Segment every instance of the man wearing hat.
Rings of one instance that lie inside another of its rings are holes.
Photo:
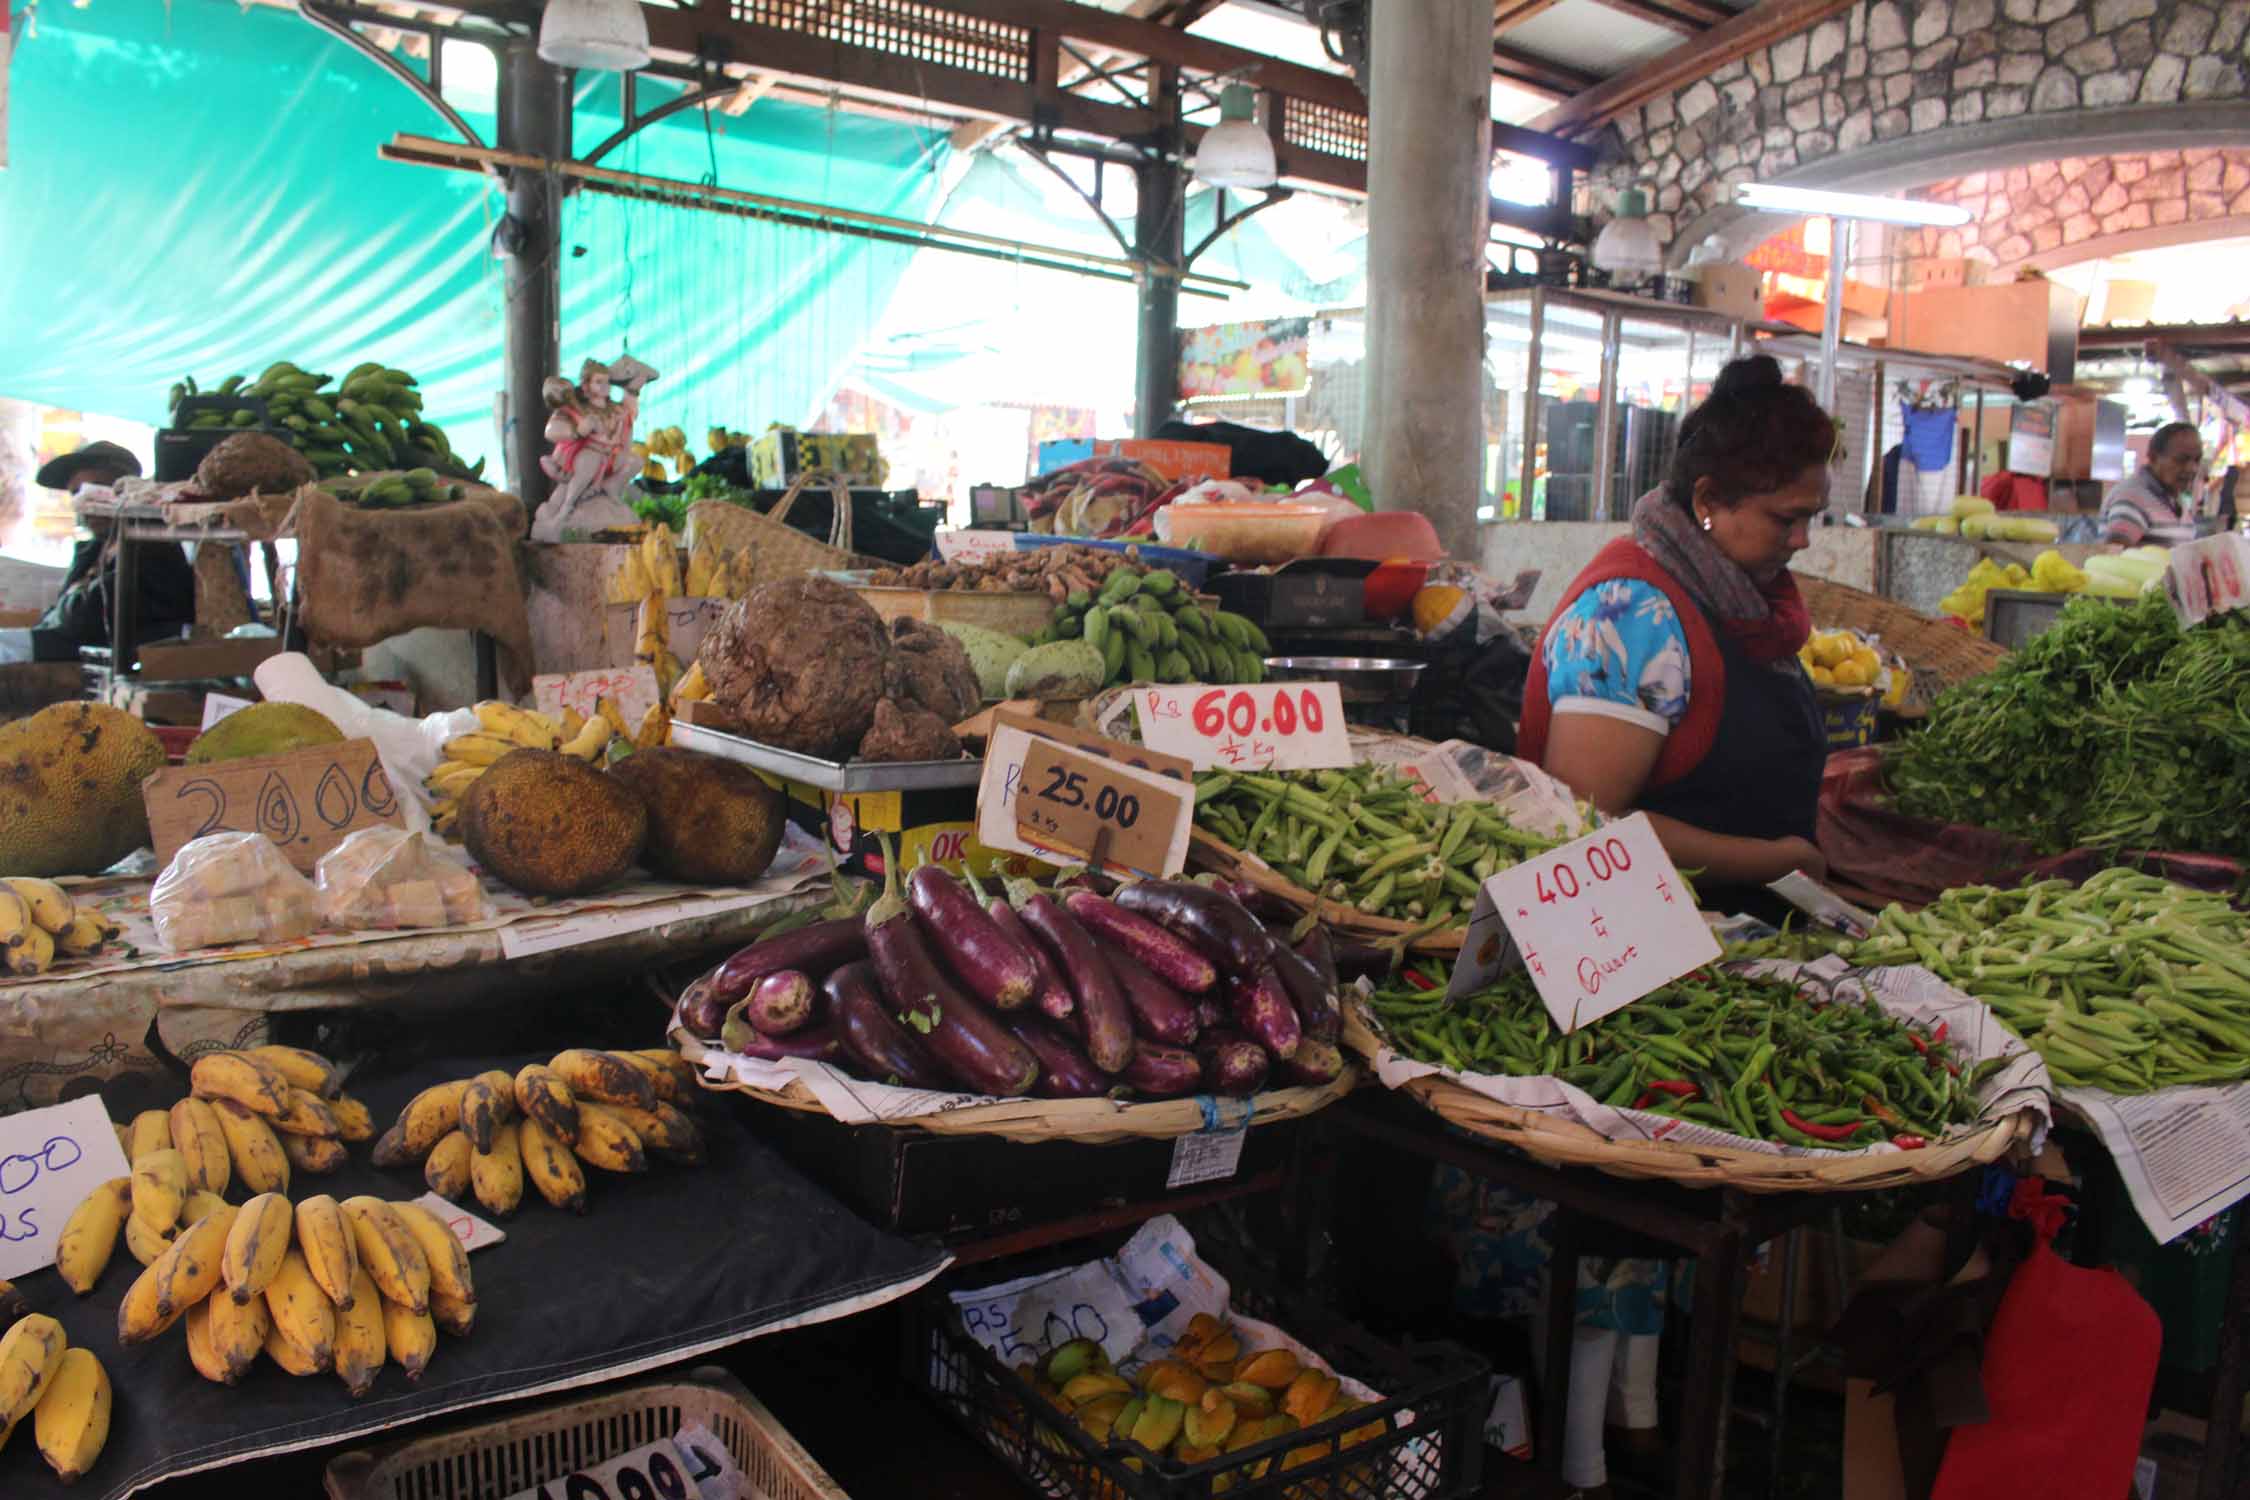
[[[108,645],[114,609],[116,554],[111,523],[89,517],[85,523],[93,534],[78,541],[60,595],[35,628],[48,633],[71,656],[79,645]],[[182,545],[175,542],[136,543],[135,642],[172,637],[194,622],[195,578]],[[46,462],[35,475],[38,485],[75,495],[90,485],[107,485],[142,472],[139,461],[129,450],[111,442],[97,441]],[[52,647],[41,655],[57,655]]]

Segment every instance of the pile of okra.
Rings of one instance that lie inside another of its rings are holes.
[[[2118,866],[2095,874],[2078,887],[2057,878],[2010,889],[1976,886],[1951,889],[1917,914],[1887,906],[1869,940],[1838,944],[1835,950],[1857,965],[1921,964],[1984,1003],[2043,1057],[2059,1084],[2133,1095],[2173,1086],[2233,1082],[2250,1076],[2250,921],[2223,897]]]
[[[1794,983],[1703,968],[1565,1037],[1520,969],[1449,1004],[1443,963],[1416,959],[1370,997],[1373,1013],[1396,1052],[1459,1073],[1556,1077],[1607,1105],[1667,1115],[1754,1139],[1807,1148],[1849,1150],[1887,1142],[1914,1150],[1979,1117],[1976,1092],[2003,1060],[1971,1065],[1947,1039],[1944,1025],[1924,1033],[1863,1001],[1803,994]]]
[[[1465,924],[1485,877],[1563,842],[1513,827],[1487,802],[1434,803],[1423,800],[1416,784],[1386,766],[1367,764],[1348,769],[1257,773],[1211,771],[1197,777],[1196,823],[1233,847],[1253,854],[1302,889],[1363,912],[1429,928]]]

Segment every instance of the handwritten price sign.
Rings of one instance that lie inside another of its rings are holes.
[[[1565,1033],[1591,1023],[1720,956],[1720,948],[1645,815],[1636,814],[1488,878],[1479,891],[1448,994],[1459,995],[1480,987],[1519,957],[1552,1017]]]
[[[103,1104],[98,1097],[84,1096],[65,1104],[12,1115],[0,1122],[0,1277],[15,1279],[54,1262],[57,1244],[72,1210],[102,1183],[130,1172]]]
[[[1166,867],[1181,827],[1192,815],[1192,792],[1184,785],[1043,739],[1032,743],[1023,760],[1023,778],[1015,800],[1017,832],[1034,843],[1093,863],[1097,847],[1108,856],[1102,863],[1152,874],[1172,873]]]
[[[1245,770],[1341,768],[1353,764],[1339,687],[1333,683],[1279,682],[1237,687],[1186,685],[1145,688],[1135,695],[1142,740],[1147,745],[1188,759],[1195,767]]]

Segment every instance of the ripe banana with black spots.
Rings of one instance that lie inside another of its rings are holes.
[[[460,1126],[462,1098],[470,1080],[463,1079],[432,1086],[418,1093],[402,1111],[397,1122],[401,1137],[401,1147],[412,1160],[423,1160],[440,1139]]]
[[[289,1374],[297,1376],[311,1376],[321,1374],[333,1366],[333,1350],[331,1345],[325,1359],[320,1352],[307,1348],[285,1333],[278,1323],[273,1323],[269,1328],[263,1351],[275,1364]]]
[[[173,1147],[181,1153],[191,1188],[224,1195],[231,1177],[230,1148],[215,1109],[206,1101],[190,1097],[175,1102],[168,1117]]]
[[[91,1291],[111,1260],[132,1205],[131,1177],[118,1177],[98,1186],[71,1212],[57,1241],[56,1266],[65,1284],[81,1296]]]
[[[228,1207],[224,1199],[217,1194],[202,1189],[191,1189],[184,1203],[180,1222],[184,1225],[192,1225],[208,1214]]]
[[[512,1077],[502,1071],[480,1075],[468,1081],[463,1090],[460,1101],[461,1129],[477,1150],[489,1151],[498,1126],[513,1120],[517,1114]]]
[[[265,1118],[233,1099],[213,1099],[210,1105],[228,1144],[236,1178],[252,1193],[287,1193],[290,1181],[290,1162],[280,1140]]]
[[[137,1113],[129,1127],[130,1141],[127,1148],[127,1157],[130,1164],[149,1151],[172,1148],[173,1144],[168,1111],[151,1109]]]
[[[182,1232],[161,1257],[145,1269],[119,1305],[118,1332],[120,1344],[130,1345],[149,1341],[168,1329],[192,1306],[206,1299],[220,1283],[225,1244],[238,1210],[231,1207],[205,1217]]]
[[[330,1101],[329,1108],[338,1125],[341,1139],[353,1143],[368,1141],[374,1138],[370,1112],[363,1101],[348,1095],[340,1095]]]
[[[229,1099],[270,1120],[286,1115],[289,1081],[269,1063],[244,1052],[228,1051],[206,1054],[191,1064],[189,1089],[194,1096],[211,1100]]]
[[[364,1266],[355,1280],[353,1304],[337,1314],[333,1363],[335,1370],[355,1398],[364,1396],[373,1386],[386,1357],[386,1321],[382,1300]]]
[[[292,1086],[309,1091],[323,1098],[334,1098],[341,1092],[342,1078],[334,1063],[324,1056],[306,1049],[270,1044],[247,1049],[248,1055],[270,1066]]]
[[[683,1108],[689,1107],[698,1096],[699,1090],[694,1069],[683,1057],[669,1049],[637,1049],[612,1053],[650,1076],[658,1100]]]
[[[512,1121],[496,1128],[492,1149],[488,1152],[472,1151],[470,1166],[471,1183],[478,1202],[489,1212],[501,1217],[511,1216],[521,1204],[524,1182],[524,1174],[520,1146],[520,1122]]]
[[[567,1146],[575,1141],[577,1130],[577,1102],[573,1090],[553,1068],[532,1064],[520,1070],[513,1080],[519,1120],[537,1122],[547,1135]]]
[[[327,1175],[341,1169],[348,1162],[348,1151],[339,1137],[318,1135],[281,1134],[279,1138],[283,1150],[293,1169],[311,1175]]]
[[[76,912],[70,927],[53,935],[58,953],[70,957],[82,957],[95,955],[121,935],[121,928],[105,919],[91,908],[81,907]]]
[[[201,1305],[210,1352],[226,1373],[223,1383],[232,1384],[248,1371],[263,1348],[271,1329],[271,1311],[263,1293],[239,1304],[230,1296],[217,1292]]]
[[[147,1152],[134,1162],[132,1177],[132,1216],[157,1234],[168,1234],[179,1221],[187,1193],[186,1165],[178,1149],[168,1147]]]
[[[467,1337],[473,1329],[476,1312],[475,1301],[452,1298],[432,1288],[430,1315],[437,1328],[453,1337]]]
[[[647,1169],[645,1148],[637,1134],[606,1105],[583,1101],[579,1106],[578,1134],[573,1149],[579,1158],[603,1170],[621,1173],[638,1173]]]
[[[265,1345],[268,1353],[293,1374],[311,1374],[331,1368],[334,1360],[336,1309],[328,1295],[312,1277],[303,1255],[292,1249],[264,1294],[273,1327]],[[276,1339],[284,1345],[282,1354],[274,1354]]]
[[[389,1203],[368,1194],[344,1200],[340,1206],[347,1224],[352,1228],[361,1263],[385,1298],[417,1313],[427,1313],[430,1272],[426,1256]]]
[[[58,1372],[68,1342],[63,1329],[53,1317],[35,1313],[18,1320],[0,1339],[0,1421],[11,1425],[31,1412]]]
[[[295,1230],[294,1213],[288,1199],[280,1193],[262,1193],[242,1206],[229,1232],[221,1261],[222,1277],[229,1299],[240,1306],[258,1299],[279,1270],[293,1242]]]
[[[176,1227],[160,1230],[150,1227],[147,1221],[134,1214],[128,1213],[123,1238],[129,1252],[144,1267],[152,1265],[168,1251],[175,1237]]]
[[[294,1220],[298,1251],[313,1281],[328,1299],[339,1306],[347,1306],[354,1300],[354,1287],[359,1261],[356,1237],[335,1198],[322,1194],[306,1197],[294,1207]]]
[[[534,1117],[519,1121],[516,1128],[525,1175],[552,1206],[583,1214],[586,1208],[584,1176],[569,1146],[556,1139],[538,1119]]]
[[[384,1297],[379,1299],[388,1357],[402,1368],[410,1381],[418,1381],[434,1353],[436,1344],[436,1324],[427,1309],[418,1311]]]
[[[653,1110],[642,1110],[622,1105],[598,1106],[627,1126],[646,1148],[688,1163],[700,1161],[705,1150],[700,1126],[682,1110],[668,1103],[659,1102]]]
[[[457,1301],[474,1303],[475,1293],[467,1252],[460,1240],[437,1216],[419,1204],[409,1201],[399,1201],[390,1205],[423,1252],[428,1265],[430,1294],[433,1300],[442,1294]]]
[[[543,713],[494,700],[476,703],[474,711],[483,732],[511,741],[514,745],[544,750],[554,750],[562,741],[559,724]]]
[[[271,1117],[272,1128],[286,1135],[313,1136],[333,1138],[340,1137],[341,1127],[327,1103],[311,1091],[293,1086],[287,1086],[283,1095],[284,1110],[278,1115]]]
[[[181,1323],[191,1366],[206,1379],[222,1385],[232,1385],[236,1378],[213,1344],[210,1333],[211,1308],[215,1305],[234,1306],[230,1298],[215,1296],[187,1310]]]
[[[469,1136],[456,1129],[440,1139],[424,1163],[424,1178],[431,1191],[450,1201],[457,1201],[470,1188],[471,1168],[474,1151]]]
[[[22,901],[34,923],[52,936],[60,936],[72,927],[76,914],[76,901],[60,886],[45,878],[13,876],[0,878],[0,885],[4,885]]]
[[[550,1060],[549,1067],[570,1090],[574,1099],[623,1104],[645,1109],[658,1102],[650,1076],[616,1054],[594,1049],[577,1048],[563,1051]]]
[[[88,1472],[101,1454],[109,1432],[113,1392],[105,1369],[92,1351],[80,1348],[65,1350],[44,1394],[37,1401],[34,1417],[34,1435],[42,1457],[66,1486]]]

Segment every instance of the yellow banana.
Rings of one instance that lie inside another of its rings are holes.
[[[168,1233],[178,1222],[184,1205],[187,1189],[185,1161],[180,1152],[173,1148],[148,1151],[133,1164],[132,1183],[132,1215],[153,1232]]]
[[[310,1376],[322,1373],[333,1365],[333,1347],[329,1347],[325,1360],[320,1353],[307,1348],[287,1335],[277,1322],[269,1327],[263,1351],[286,1373],[297,1376]]]
[[[460,1132],[476,1150],[489,1151],[498,1126],[513,1118],[515,1110],[512,1079],[503,1076],[501,1085],[496,1088],[489,1078],[481,1075],[465,1084],[460,1103]]]
[[[331,1368],[334,1359],[335,1307],[319,1284],[314,1281],[302,1254],[292,1249],[264,1293],[273,1328],[266,1349],[273,1354],[275,1336],[294,1348],[291,1352],[302,1354],[302,1369],[276,1354],[276,1361],[295,1374],[314,1373]]]
[[[247,1049],[248,1055],[269,1065],[293,1087],[303,1089],[325,1098],[334,1098],[341,1090],[342,1078],[334,1064],[326,1057],[306,1049],[270,1044]]]
[[[469,1080],[463,1079],[433,1086],[418,1093],[401,1112],[398,1122],[402,1135],[402,1146],[412,1159],[421,1160],[448,1133],[458,1128],[461,1122],[461,1101]]]
[[[588,1108],[601,1108],[629,1128],[645,1147],[689,1162],[700,1161],[703,1151],[703,1142],[699,1126],[686,1113],[670,1104],[659,1102],[654,1110],[641,1110],[626,1106],[581,1106],[582,1110]]]
[[[174,1238],[174,1229],[160,1230],[150,1227],[146,1221],[128,1212],[123,1238],[128,1250],[143,1267],[151,1266],[167,1252]]]
[[[105,919],[91,907],[81,907],[76,912],[70,927],[54,935],[58,953],[72,957],[92,956],[121,935],[121,928]]]
[[[232,1384],[250,1369],[264,1345],[271,1328],[271,1313],[263,1292],[243,1304],[222,1293],[215,1293],[200,1306],[212,1355],[226,1372],[223,1383]],[[196,1312],[190,1310],[191,1332]]]
[[[22,900],[34,923],[52,936],[60,936],[72,927],[76,912],[75,900],[61,887],[47,878],[20,877],[0,877],[1,882]]]
[[[696,1069],[682,1056],[668,1047],[614,1052],[650,1075],[658,1100],[687,1108],[701,1095]]]
[[[207,1054],[197,1059],[190,1070],[191,1094],[208,1100],[230,1099],[269,1119],[286,1114],[288,1081],[269,1064],[246,1053],[229,1051]]]
[[[322,1194],[307,1197],[295,1206],[294,1219],[298,1253],[307,1266],[310,1277],[328,1299],[339,1306],[352,1303],[358,1264],[357,1240],[334,1197]]]
[[[311,1175],[327,1175],[341,1169],[348,1162],[348,1150],[337,1136],[284,1134],[279,1137],[284,1153],[293,1169]]]
[[[420,1159],[406,1150],[404,1128],[402,1124],[395,1123],[374,1141],[370,1155],[371,1163],[379,1168],[391,1169],[408,1166]]]
[[[431,1191],[450,1201],[457,1201],[470,1188],[471,1160],[475,1151],[468,1136],[459,1129],[444,1136],[433,1149],[424,1164],[425,1180]]]
[[[597,715],[610,724],[613,736],[631,739],[631,731],[624,719],[621,708],[614,699],[606,696],[598,696],[597,701]]]
[[[354,1398],[364,1396],[373,1386],[386,1357],[385,1319],[380,1295],[363,1267],[355,1280],[353,1303],[337,1315],[333,1365]]]
[[[221,1195],[226,1192],[231,1176],[229,1146],[215,1111],[207,1101],[190,1097],[174,1103],[169,1118],[171,1139],[184,1160],[189,1187]]]
[[[473,1329],[476,1312],[475,1301],[452,1298],[432,1288],[430,1315],[437,1328],[454,1337],[467,1337]]]
[[[0,1420],[11,1424],[31,1412],[58,1372],[68,1341],[60,1324],[50,1316],[35,1313],[18,1320],[0,1339]]]
[[[385,1298],[418,1313],[427,1313],[430,1274],[427,1260],[416,1241],[387,1201],[363,1194],[343,1201],[340,1207],[353,1232],[361,1263]]]
[[[145,1110],[136,1115],[128,1128],[131,1138],[127,1151],[128,1161],[135,1161],[149,1151],[171,1148],[174,1144],[171,1134],[169,1113],[163,1110]]]
[[[410,1381],[418,1381],[434,1354],[436,1343],[436,1324],[428,1310],[417,1311],[386,1298],[379,1299],[389,1358],[403,1369]]]
[[[606,748],[613,737],[613,731],[607,720],[597,715],[581,725],[574,735],[561,746],[562,753],[584,761],[593,761]]]
[[[210,1296],[221,1280],[221,1267],[227,1236],[239,1211],[231,1207],[207,1216],[180,1234],[162,1256],[144,1270],[120,1304],[118,1319],[119,1343],[129,1345],[154,1339],[182,1317],[188,1308]]]
[[[30,930],[39,930],[22,898],[4,886],[0,886],[0,956],[5,956],[21,945]]]
[[[209,1101],[228,1145],[235,1176],[251,1193],[287,1193],[290,1181],[290,1164],[278,1138],[265,1118],[235,1100],[222,1098]]]
[[[85,1474],[99,1458],[109,1433],[113,1391],[105,1369],[92,1351],[80,1348],[65,1351],[45,1394],[38,1401],[34,1417],[34,1434],[42,1457],[66,1486]]]
[[[548,1066],[565,1083],[575,1100],[625,1104],[645,1109],[657,1102],[650,1076],[615,1054],[592,1049],[570,1049],[556,1055]]]
[[[567,1146],[575,1140],[577,1128],[577,1102],[573,1091],[555,1071],[533,1063],[519,1071],[513,1081],[519,1119],[537,1121],[547,1134]]]
[[[45,973],[52,966],[56,952],[55,938],[44,929],[34,924],[25,929],[16,945],[7,950],[7,961],[9,970],[18,976],[35,977]]]
[[[437,798],[456,801],[488,769],[488,765],[463,762],[446,761],[441,763],[424,781],[423,786]]]
[[[280,1193],[265,1193],[252,1198],[243,1205],[230,1231],[221,1260],[222,1278],[231,1301],[241,1306],[258,1299],[278,1271],[294,1240],[294,1216],[289,1200]]]
[[[271,1118],[272,1127],[281,1133],[305,1136],[339,1137],[341,1126],[326,1103],[311,1091],[288,1085],[283,1095],[284,1110]]]
[[[81,1296],[91,1291],[110,1262],[131,1207],[131,1178],[119,1176],[97,1187],[73,1210],[57,1240],[56,1266],[65,1284]]]
[[[353,1143],[371,1140],[374,1136],[370,1112],[363,1101],[348,1095],[340,1095],[329,1102],[329,1108],[338,1125],[341,1139]]]
[[[474,765],[489,766],[508,754],[525,747],[503,737],[481,733],[473,733],[448,740],[442,747],[443,759]]]
[[[466,1248],[452,1230],[427,1208],[411,1201],[397,1201],[391,1206],[423,1252],[429,1267],[430,1294],[433,1299],[442,1293],[456,1300],[474,1302],[475,1294]]]
[[[544,1198],[553,1206],[581,1214],[585,1212],[585,1179],[569,1147],[556,1139],[535,1117],[518,1121],[517,1132],[525,1173]]]
[[[474,712],[483,731],[509,741],[518,746],[552,751],[560,742],[559,725],[545,714],[503,702],[488,700],[475,705]]]
[[[579,1130],[573,1150],[583,1160],[606,1171],[629,1173],[645,1171],[647,1166],[645,1149],[638,1135],[616,1114],[604,1105],[585,1101],[579,1105]]]
[[[214,1346],[210,1333],[210,1316],[213,1305],[233,1306],[230,1298],[215,1296],[187,1310],[182,1323],[190,1365],[207,1380],[224,1385],[232,1385],[234,1378],[227,1364]]]
[[[472,1185],[477,1199],[486,1210],[500,1217],[512,1215],[520,1206],[523,1190],[523,1169],[519,1141],[520,1124],[512,1121],[496,1128],[491,1152],[472,1152],[470,1165]]]
[[[180,1223],[190,1226],[210,1213],[228,1207],[224,1199],[215,1193],[200,1189],[191,1189],[184,1202]]]

